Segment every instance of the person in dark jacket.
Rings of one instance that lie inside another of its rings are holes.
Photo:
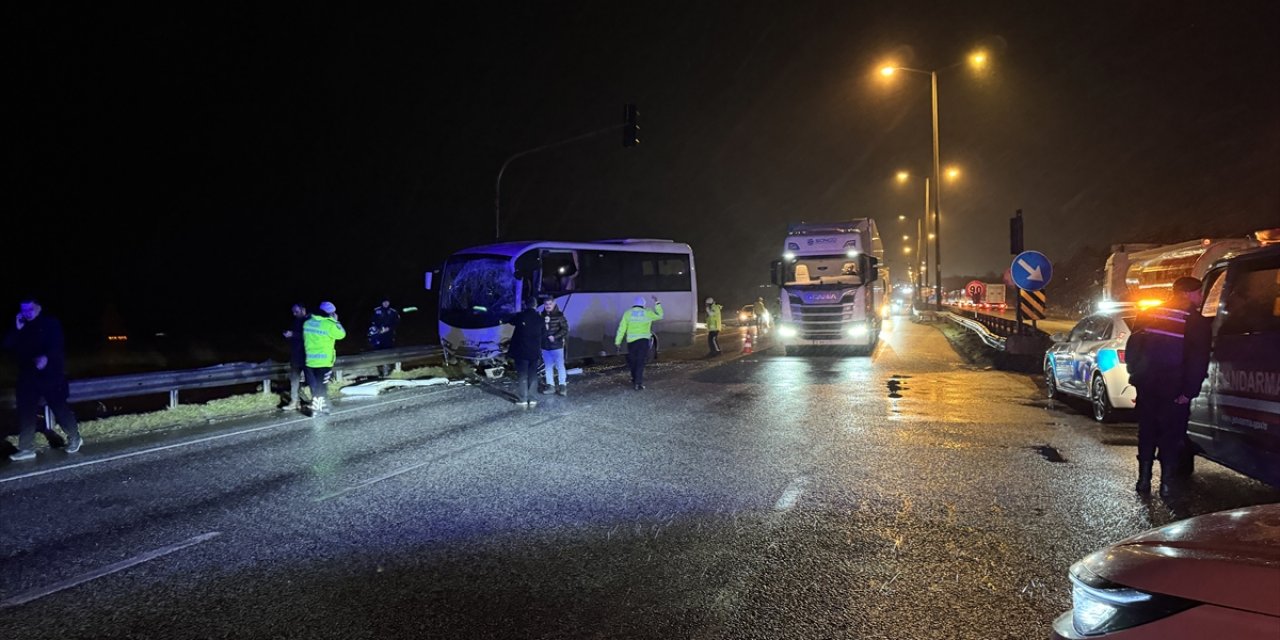
[[[1174,299],[1143,314],[1135,322],[1136,326],[1126,345],[1126,357],[1130,383],[1137,389],[1136,406],[1139,424],[1138,453],[1139,472],[1135,490],[1140,493],[1150,492],[1154,461],[1159,458],[1161,473],[1160,491],[1167,492],[1179,476],[1192,400],[1198,395],[1207,376],[1211,346],[1211,321],[1199,312],[1202,302],[1201,283],[1197,278],[1183,277],[1173,284]]]
[[[557,306],[554,298],[545,295],[541,315],[543,321],[542,358],[544,364],[546,389],[542,393],[548,394],[553,392],[561,396],[567,396],[567,375],[565,365],[565,344],[569,331],[569,326],[564,314]],[[560,383],[554,383],[556,374]]]
[[[283,336],[288,340],[290,348],[290,400],[285,410],[301,410],[301,398],[300,394],[301,382],[305,376],[306,360],[306,352],[303,331],[303,326],[308,317],[306,307],[301,303],[295,303],[291,309],[293,320],[290,329],[283,332]]]
[[[82,445],[77,419],[67,403],[69,388],[65,373],[65,356],[64,335],[60,324],[56,318],[42,312],[42,307],[35,298],[20,300],[20,309],[15,319],[15,328],[5,336],[4,346],[16,355],[18,363],[18,378],[15,393],[19,427],[18,451],[9,456],[14,461],[32,460],[36,457],[34,441],[41,398],[51,410],[67,436],[66,452],[77,453]]]
[[[389,349],[394,348],[396,341],[396,330],[400,321],[400,313],[392,307],[389,299],[384,298],[379,305],[373,310],[369,333],[370,346],[375,350]],[[389,365],[378,365],[379,376],[385,376],[391,372]]]
[[[529,299],[522,303],[525,307],[507,321],[514,326],[514,331],[509,344],[508,355],[514,360],[518,378],[516,398],[515,403],[526,408],[535,407],[537,403],[532,398],[537,379],[537,363],[540,358],[543,328],[542,318]]]

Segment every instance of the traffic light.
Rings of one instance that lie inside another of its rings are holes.
[[[636,104],[627,104],[625,107],[625,119],[623,137],[623,147],[633,147],[639,144],[638,131],[639,131],[638,120],[638,110]]]
[[[1023,225],[1022,210],[1016,210],[1016,216],[1010,219],[1010,245],[1011,255],[1017,255],[1023,253],[1024,249],[1023,236]]]

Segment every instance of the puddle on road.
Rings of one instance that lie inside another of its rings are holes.
[[[1036,451],[1043,457],[1050,462],[1061,463],[1069,462],[1055,447],[1049,445],[1032,446],[1029,448]]]

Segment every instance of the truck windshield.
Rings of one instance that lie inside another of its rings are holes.
[[[479,255],[459,255],[449,259],[443,268],[442,277],[443,286],[440,299],[440,320],[448,325],[460,328],[478,328],[495,326],[517,312],[516,282],[510,258],[501,256]]]
[[[787,285],[861,285],[862,280],[858,273],[858,262],[842,256],[801,256],[792,264],[788,266]]]

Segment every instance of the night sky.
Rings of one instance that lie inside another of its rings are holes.
[[[514,152],[620,123],[628,101],[640,105],[641,145],[624,150],[619,132],[514,161],[503,182],[504,237],[572,240],[647,236],[688,242],[695,249],[701,294],[746,304],[766,281],[787,221],[877,217],[896,268],[902,266],[900,234],[923,206],[921,187],[900,188],[892,178],[898,169],[927,173],[931,163],[928,78],[903,74],[887,82],[875,73],[885,61],[932,70],[963,59],[977,45],[985,46],[993,60],[986,74],[975,76],[962,67],[939,74],[943,165],[959,165],[961,181],[943,188],[944,269],[948,274],[997,272],[1007,265],[1007,218],[1021,207],[1027,218],[1027,246],[1062,260],[1088,245],[1242,234],[1280,223],[1280,10],[1275,2],[952,3],[648,2],[464,3],[477,8],[423,9],[414,13],[262,8],[21,7],[6,17],[10,167],[4,253],[11,256],[2,298],[15,306],[21,292],[35,292],[75,331],[95,331],[115,322],[132,332],[196,327],[203,331],[257,330],[282,324],[292,300],[333,299],[346,317],[364,318],[380,294],[401,305],[430,304],[421,275],[455,250],[493,240],[493,188],[498,167]]]

